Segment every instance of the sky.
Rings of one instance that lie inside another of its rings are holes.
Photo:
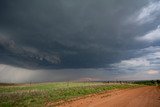
[[[57,81],[68,81],[84,79],[99,80],[135,80],[158,79],[160,78],[160,7],[160,0],[13,0],[0,0],[0,82],[34,82]]]

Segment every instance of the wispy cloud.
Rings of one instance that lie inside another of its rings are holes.
[[[138,24],[139,25],[140,25],[150,22],[154,21],[156,19],[158,19],[156,18],[160,15],[159,10],[160,12],[160,1],[156,1],[158,2],[151,2],[147,5],[141,8],[141,9],[134,13],[134,15],[133,15],[129,18],[129,22]]]
[[[157,27],[157,28],[149,32],[143,36],[135,38],[138,39],[136,40],[149,42],[159,41],[160,39],[160,26]]]

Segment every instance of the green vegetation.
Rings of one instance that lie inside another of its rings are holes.
[[[0,86],[0,107],[28,107],[32,106],[36,107],[43,106],[49,102],[56,102],[62,100],[66,100],[89,94],[102,92],[107,90],[118,89],[122,89],[135,87],[139,87],[141,85],[133,84],[110,84],[91,82],[80,83],[72,82],[61,82],[57,83],[50,83],[34,84],[28,85],[30,84],[24,85],[6,86]]]
[[[160,80],[144,80],[142,81],[136,81],[133,83],[143,85],[155,86],[159,85],[160,87]]]
[[[7,86],[4,85],[0,86],[0,93],[9,92],[24,91],[29,91],[38,90],[36,91],[42,90],[40,91],[51,90],[62,89],[76,87],[83,87],[88,86],[99,85],[103,85],[103,83],[99,83],[93,82],[94,83],[86,82],[57,82],[53,83],[45,83],[29,84],[20,84],[16,85],[15,83],[15,85]]]

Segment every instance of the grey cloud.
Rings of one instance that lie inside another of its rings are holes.
[[[128,18],[130,19],[128,21],[134,24],[134,23],[140,25],[147,23],[149,23],[150,21],[150,23],[154,21],[158,18],[160,14],[159,15],[160,7],[160,2],[159,1],[155,1],[153,0],[148,3],[150,4],[147,4],[147,5],[143,7],[139,10],[136,12],[135,13],[135,14]]]
[[[160,39],[160,26],[158,25],[159,26],[155,29],[148,32],[146,32],[148,33],[140,37],[137,37],[136,39],[143,42],[143,41],[146,42],[152,43],[156,41],[159,41]]]
[[[159,64],[160,66],[159,62],[160,64],[159,58],[160,60],[160,47],[158,46],[154,47],[150,47],[142,49],[137,51],[139,54],[140,55],[134,58],[129,59],[120,61],[119,63],[115,63],[110,65],[111,67],[117,70],[118,68],[122,74],[123,71],[124,72],[123,74],[131,72],[131,73],[136,74],[138,72],[143,72],[149,70],[158,70],[160,69]]]
[[[146,56],[150,53],[141,50],[151,46],[155,47],[160,45],[160,43],[154,40],[153,43],[144,42],[136,40],[135,38],[140,38],[148,32],[156,28],[160,22],[156,17],[152,23],[145,23],[138,27],[133,19],[131,23],[126,23],[131,16],[138,11],[142,10],[150,5],[150,2],[146,0],[133,1],[133,0],[87,0],[44,0],[34,0],[30,1],[22,0],[14,0],[16,1],[9,0],[1,1],[0,3],[0,63],[12,66],[17,67],[33,70],[38,70],[45,69],[49,70],[56,69],[66,69],[62,71],[60,72],[64,73],[67,69],[71,69],[78,70],[80,75],[86,74],[82,71],[80,71],[77,69],[94,69],[98,69],[103,68],[99,71],[107,70],[106,75],[121,75],[129,73],[129,69],[122,73],[121,70],[113,70],[117,67],[112,68],[110,65],[123,61],[127,61],[131,59],[138,58],[142,56]],[[103,77],[104,72],[97,72],[92,75],[100,75]],[[152,0],[153,5],[160,2],[156,0]],[[135,73],[134,67],[131,70]],[[157,9],[156,11],[150,13],[157,13]],[[157,17],[157,14],[152,14]],[[108,70],[112,70],[109,73]]]
[[[53,64],[57,64],[60,63],[60,59],[57,53],[57,56],[56,53],[48,53],[42,52],[36,49],[28,47],[21,46],[17,46],[17,45],[14,40],[12,40],[3,36],[1,36],[0,39],[0,46],[3,51],[0,53],[1,57],[6,56],[10,56],[14,58],[15,58],[14,60],[16,60],[16,57],[18,60],[18,58],[22,58],[23,59],[24,57],[24,62],[29,61],[29,63],[32,63],[34,61],[36,62],[37,61],[41,62],[45,60],[46,61]],[[21,64],[18,66],[20,66],[24,65],[20,63],[17,64]],[[28,68],[30,68],[29,66],[28,64]],[[26,66],[24,67],[27,67],[27,63]],[[8,61],[7,63],[9,63]]]
[[[77,81],[81,80],[85,78],[89,78],[93,80],[114,80],[114,77],[110,75],[110,72],[103,69],[68,69],[48,70],[43,69],[39,70],[32,70],[21,68],[19,68],[7,65],[1,64],[0,65],[0,82],[11,82],[18,83],[39,82],[43,82],[60,81]]]

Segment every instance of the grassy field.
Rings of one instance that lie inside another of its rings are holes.
[[[59,82],[55,83],[44,83],[34,84],[30,84],[6,85],[8,86],[2,85],[0,87],[0,107],[41,107],[45,106],[48,102],[56,102],[62,100],[66,100],[82,96],[94,93],[97,93],[102,92],[107,90],[118,89],[122,89],[136,87],[140,86],[142,85],[132,84],[109,84],[98,82]]]

